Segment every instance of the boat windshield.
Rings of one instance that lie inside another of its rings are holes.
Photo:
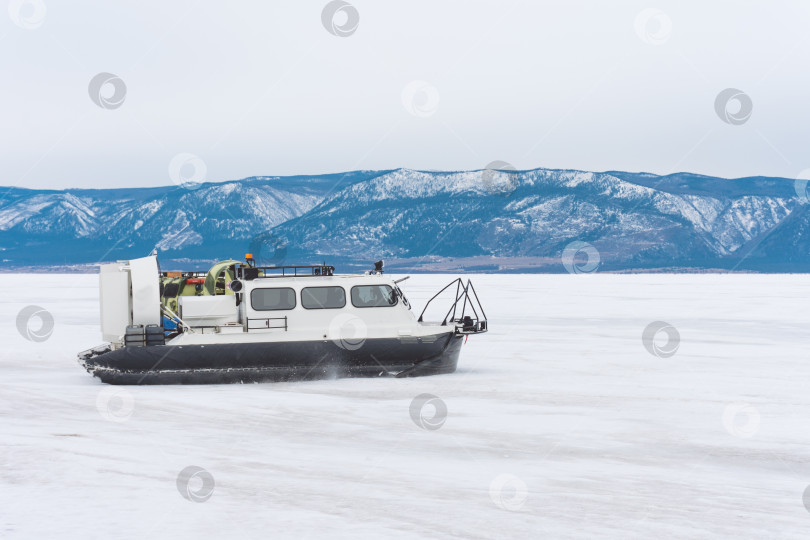
[[[398,300],[396,295],[391,287],[387,285],[361,285],[352,287],[351,294],[352,304],[356,307],[390,307],[396,305]]]

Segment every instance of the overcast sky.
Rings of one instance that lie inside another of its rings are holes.
[[[179,177],[217,181],[257,175],[291,175],[402,167],[445,170],[479,169],[499,159],[522,169],[541,167],[669,173],[682,170],[729,177],[767,175],[793,178],[810,167],[810,1],[739,2],[533,1],[351,1],[351,5],[329,5],[324,1],[173,1],[105,2],[12,0],[0,21],[0,105],[2,161],[0,184],[36,188],[151,186],[172,184]],[[730,87],[732,97],[717,107],[717,96]]]

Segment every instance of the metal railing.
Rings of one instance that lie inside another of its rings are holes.
[[[159,273],[160,277],[165,277],[188,278],[206,278],[208,271],[192,271],[170,272],[165,271]],[[169,274],[176,274],[170,277]],[[179,273],[181,275],[175,275]]]
[[[308,265],[304,266],[276,266],[274,267],[260,266],[253,267],[249,266],[236,267],[236,278],[249,280],[259,278],[292,277],[333,276],[336,267],[328,265]]]
[[[282,317],[254,318],[247,318],[247,328],[246,326],[247,331],[253,330],[274,329],[282,329],[286,332],[288,330],[287,317],[286,316]],[[251,326],[251,321],[263,321],[264,325],[255,326]],[[270,321],[283,321],[283,323],[272,327]]]
[[[439,291],[428,301],[417,321],[422,323],[425,312],[430,304],[440,295],[449,288],[456,284],[455,299],[443,319],[441,325],[445,327],[449,321],[461,326],[455,331],[466,334],[486,332],[488,328],[487,319],[476,292],[470,280],[465,284],[461,278],[457,278]],[[471,314],[466,313],[469,307]],[[462,302],[460,310],[458,305]]]

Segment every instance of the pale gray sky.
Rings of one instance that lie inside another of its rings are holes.
[[[684,170],[722,176],[764,175],[794,177],[810,167],[810,99],[810,3],[802,0],[758,2],[685,1],[388,1],[353,0],[334,16],[336,37],[321,20],[327,1],[170,1],[108,2],[12,0],[0,21],[1,184],[36,188],[153,186],[171,184],[170,163],[177,154],[193,154],[205,165],[206,179],[216,181],[256,175],[289,175],[403,167],[446,170],[479,169],[498,159],[522,169],[540,167],[667,172]],[[754,104],[750,118],[737,114],[738,101],[729,102],[732,124],[722,121],[714,100],[726,88],[740,89]],[[102,86],[102,97],[112,99],[109,110],[94,103],[88,91],[91,79],[103,72],[114,74],[127,86],[122,103],[111,85]],[[195,169],[187,164],[179,175],[191,176]],[[353,8],[360,19],[353,33]]]

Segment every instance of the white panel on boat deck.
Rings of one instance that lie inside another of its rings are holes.
[[[129,263],[131,276],[133,324],[140,324],[144,325],[161,323],[160,308],[160,299],[157,257],[153,256],[130,260]]]
[[[238,320],[238,313],[234,295],[221,295],[217,296],[180,296],[179,301],[181,318],[193,327],[210,326],[220,326],[230,324],[236,324]],[[240,333],[242,329],[240,325],[238,329]]]
[[[220,295],[218,296],[183,296],[179,297],[179,303],[181,307],[181,317],[185,319],[198,318],[207,318],[230,317],[236,318],[236,304],[234,295]]]
[[[126,327],[130,322],[129,281],[129,272],[121,271],[122,263],[101,265],[99,277],[99,297],[101,321],[102,339],[106,341],[117,341],[125,333]]]

